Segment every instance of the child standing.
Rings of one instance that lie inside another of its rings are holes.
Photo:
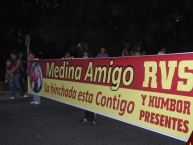
[[[11,69],[15,67],[11,62],[11,60],[7,60],[6,63],[6,69],[5,80],[6,84],[8,82],[8,78],[9,74],[12,82],[13,80],[13,73],[8,73],[7,70],[13,70]]]

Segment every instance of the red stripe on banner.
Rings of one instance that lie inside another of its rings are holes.
[[[187,96],[192,96],[193,76],[193,53],[186,53],[182,54],[162,55],[149,56],[133,57],[104,58],[82,59],[66,59],[48,60],[29,60],[29,68],[28,72],[30,72],[31,64],[36,61],[40,64],[42,70],[43,78],[55,79],[60,80],[76,82],[80,82],[90,84],[109,86],[109,89],[115,91],[119,89],[119,88],[123,88],[139,90],[172,94]],[[82,71],[80,80],[75,80],[75,76],[71,76],[68,80],[69,74],[65,74],[63,78],[56,78],[54,74],[53,77],[49,77],[48,74],[46,76],[46,71],[48,70],[47,66],[51,67],[52,63],[54,63],[54,71],[59,72],[55,74],[58,76],[61,68],[61,66],[68,70],[69,73],[70,66],[74,66],[75,70],[78,66],[82,67]],[[106,70],[106,75],[101,75],[101,80],[99,74],[96,75],[96,82],[94,82],[95,76],[95,70],[100,69],[100,65],[102,69]],[[88,74],[93,73],[92,78],[89,77],[84,81],[86,73],[88,68],[90,68],[90,73],[88,70]],[[132,74],[134,72],[134,78],[131,82]],[[65,62],[65,68],[64,65],[64,60]],[[67,79],[65,78],[67,75]],[[106,76],[104,80],[103,79]]]

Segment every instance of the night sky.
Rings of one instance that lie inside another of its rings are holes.
[[[89,0],[79,0],[81,1],[66,0],[3,0],[0,5],[1,15],[0,29],[1,47],[1,55],[0,53],[1,62],[6,62],[4,61],[10,57],[10,51],[24,52],[26,59],[26,54],[27,50],[25,44],[25,35],[30,34],[31,36],[31,40],[30,51],[35,52],[36,56],[40,58],[59,58],[63,57],[65,51],[70,50],[72,55],[77,56],[77,47],[80,42],[85,42],[95,57],[99,51],[100,53],[100,47],[103,46],[107,48],[107,53],[111,56],[121,56],[121,52],[123,48],[124,43],[131,43],[131,48],[136,45],[141,45],[142,50],[147,52],[145,54],[157,54],[161,46],[165,46],[167,53],[190,52],[193,47],[192,42],[193,27],[192,29],[193,11],[192,9],[193,1],[189,0],[150,0],[146,1],[142,0],[99,0],[95,1]],[[4,68],[5,64],[1,63],[1,68]],[[1,72],[3,75],[4,71]]]

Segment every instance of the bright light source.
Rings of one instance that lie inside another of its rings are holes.
[[[177,17],[176,22],[180,21],[179,20],[179,17]]]
[[[117,29],[116,27],[115,30]]]

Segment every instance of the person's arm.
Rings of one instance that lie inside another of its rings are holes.
[[[16,66],[13,68],[11,68],[13,69],[9,72],[12,73],[21,66],[21,60],[19,59],[18,58]]]
[[[126,56],[124,54],[124,49],[122,52],[122,56]]]

